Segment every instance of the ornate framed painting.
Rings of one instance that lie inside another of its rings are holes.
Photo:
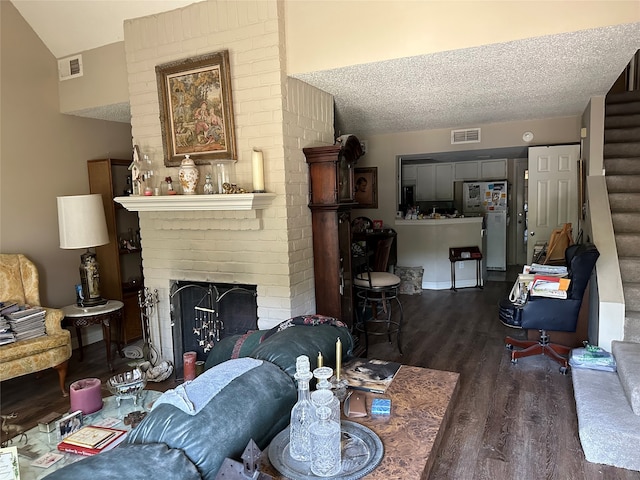
[[[164,151],[164,162],[166,166],[178,166],[186,153],[198,164],[205,164],[212,160],[237,160],[228,50],[217,52],[156,66],[156,71],[160,108],[160,117]]]
[[[365,168],[354,168],[354,200],[358,203],[352,208],[378,208],[377,181],[377,167],[369,167]]]

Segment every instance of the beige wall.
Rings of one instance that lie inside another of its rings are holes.
[[[41,301],[46,305],[57,307],[75,302],[74,285],[79,282],[78,268],[81,251],[59,249],[56,196],[89,193],[86,160],[109,156],[130,158],[130,125],[67,116],[59,113],[57,62],[9,1],[1,1],[0,6],[1,25],[0,58],[1,62],[0,93],[1,112],[0,175],[0,251],[4,253],[24,253],[34,261],[39,269]]]
[[[640,11],[636,0],[624,1],[599,0],[595,1],[401,1],[394,0],[339,1],[285,1],[287,50],[287,70],[290,75],[345,66],[516,40],[520,39],[640,21]]]
[[[83,52],[82,51],[83,77],[68,79],[58,83],[60,99],[60,111],[64,113],[71,113],[88,109],[124,103],[128,104],[129,98],[124,42],[119,42]]]

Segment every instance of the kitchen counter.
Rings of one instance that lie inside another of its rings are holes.
[[[447,217],[435,218],[426,218],[413,220],[401,219],[395,219],[395,226],[402,225],[445,225],[454,224],[477,223],[482,223],[483,219],[483,216],[470,217],[459,217],[451,218]]]
[[[451,288],[451,264],[449,260],[449,248],[477,246],[482,252],[482,236],[483,216],[466,217],[413,220],[395,219],[395,228],[397,232],[397,265],[404,267],[423,267],[424,271],[422,283],[422,288],[432,290],[447,289]],[[475,263],[465,262],[457,262],[456,267],[456,286],[462,288],[476,285],[476,278]]]

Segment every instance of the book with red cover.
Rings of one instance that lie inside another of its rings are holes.
[[[128,432],[124,430],[95,426],[88,426],[69,436],[59,443],[57,447],[59,451],[77,454],[86,456],[90,456],[112,449],[123,441]],[[84,429],[90,429],[94,431],[100,430],[104,430],[105,434],[104,439],[92,447],[89,443],[83,442],[83,438],[87,436],[83,432]],[[74,440],[74,436],[78,437],[79,441]]]

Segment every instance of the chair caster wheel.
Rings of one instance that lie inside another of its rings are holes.
[[[514,348],[512,344],[507,344],[506,343],[505,348],[509,350],[513,350],[513,348]]]
[[[569,368],[564,366],[561,366],[559,370],[561,374],[566,375],[568,374]]]
[[[515,365],[516,364],[518,363],[518,359],[516,358],[512,358],[511,361],[511,363]]]

